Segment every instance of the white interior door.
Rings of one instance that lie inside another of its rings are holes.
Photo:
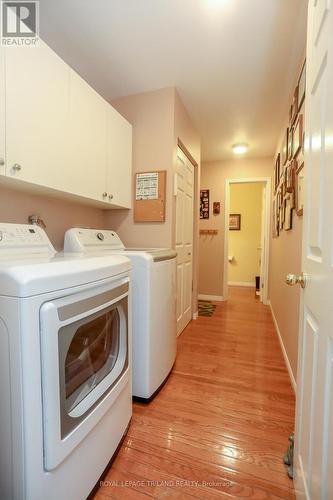
[[[304,216],[303,257],[303,270],[307,275],[307,281],[302,298],[297,386],[296,445],[295,456],[296,490],[298,499],[328,500],[333,498],[333,308],[332,304],[333,290],[333,194],[333,21],[332,2],[328,0],[310,0],[308,16],[307,73],[306,107],[305,111],[306,133],[305,161],[306,189]]]
[[[182,151],[178,148],[177,159],[177,170],[176,174],[177,178],[176,211],[176,240],[177,262],[177,334],[180,334],[192,318],[192,284],[193,262],[193,206],[194,184],[194,167]]]

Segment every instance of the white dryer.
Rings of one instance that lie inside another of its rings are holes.
[[[176,252],[171,249],[126,249],[116,232],[109,230],[101,230],[73,228],[66,232],[65,236],[64,251],[91,254],[98,252],[99,255],[111,254],[126,255],[132,262],[133,308],[132,326],[133,334],[133,369],[132,374],[133,396],[138,399],[147,402],[152,399],[164,383],[172,369],[176,355]]]
[[[131,369],[131,327],[128,319],[130,303],[130,260],[121,255],[78,258],[56,254],[44,231],[36,226],[0,224],[0,496],[7,500],[57,500],[61,499],[82,500],[87,497],[108,465],[128,427],[132,412]]]

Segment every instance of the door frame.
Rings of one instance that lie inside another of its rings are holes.
[[[267,305],[269,304],[268,295],[268,281],[269,259],[270,233],[271,201],[271,177],[254,177],[252,178],[244,178],[226,179],[225,184],[225,205],[224,238],[224,263],[223,286],[223,300],[227,300],[228,296],[228,279],[229,271],[228,267],[229,263],[228,259],[229,249],[229,223],[230,201],[230,184],[255,183],[263,183],[266,189],[264,213],[264,224],[262,230],[264,237],[264,248],[262,249],[264,261],[262,268],[264,272],[264,287],[261,296],[263,304]]]

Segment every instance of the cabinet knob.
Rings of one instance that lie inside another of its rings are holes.
[[[5,160],[4,159],[0,157],[0,166],[4,166],[5,164]]]
[[[12,168],[13,171],[17,172],[21,171],[22,168],[21,165],[20,165],[17,163],[15,163]]]
[[[113,198],[113,194],[110,194],[109,196],[109,200],[112,200]]]
[[[107,197],[107,193],[105,191],[102,195],[103,198],[106,198]]]

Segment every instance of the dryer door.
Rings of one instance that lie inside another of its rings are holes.
[[[45,459],[45,469],[50,470],[58,465],[92,428],[101,417],[114,402],[128,378],[123,376],[128,372],[129,361],[128,350],[128,279],[111,283],[106,287],[98,288],[45,303],[40,310],[41,326],[43,405]]]

